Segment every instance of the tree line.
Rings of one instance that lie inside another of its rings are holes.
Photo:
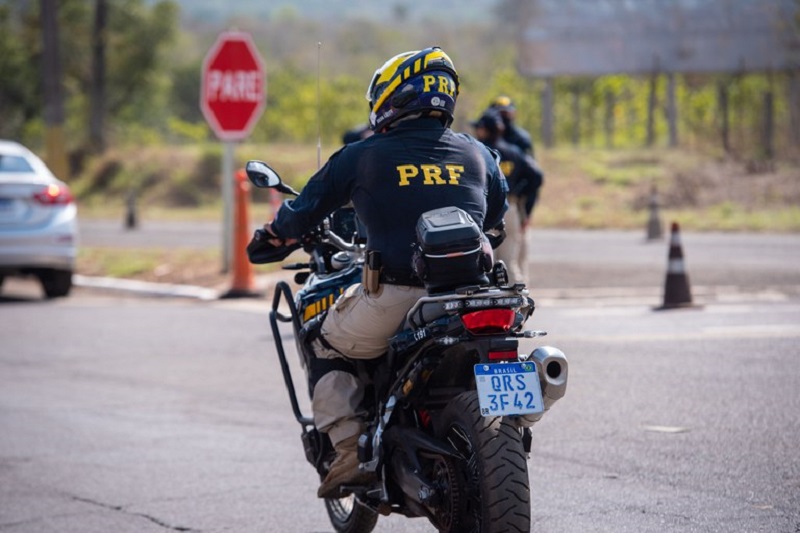
[[[592,79],[561,78],[549,81],[524,78],[516,70],[513,36],[503,30],[503,17],[492,11],[482,22],[450,24],[445,19],[428,19],[408,25],[395,25],[364,18],[321,22],[303,18],[297,11],[287,10],[260,21],[240,15],[211,28],[208,23],[182,19],[179,5],[175,1],[116,0],[0,0],[0,137],[19,140],[37,149],[43,146],[49,119],[48,89],[58,75],[63,109],[61,116],[66,149],[73,157],[73,170],[79,170],[82,156],[125,145],[213,142],[213,137],[198,108],[201,61],[219,31],[233,27],[250,32],[267,63],[267,108],[251,135],[252,142],[314,142],[320,130],[325,144],[338,144],[344,131],[366,120],[365,88],[375,68],[395,53],[438,43],[453,57],[463,82],[454,128],[464,131],[496,95],[507,94],[517,103],[519,123],[532,133],[538,149],[544,144],[588,147],[669,146],[673,133],[666,118],[671,94],[677,111],[675,125],[678,143],[701,149],[721,150],[743,157],[794,155],[800,134],[792,120],[798,82],[791,74],[677,75],[672,79],[618,75]],[[56,49],[60,68],[56,71],[48,53],[48,40],[53,41],[52,23],[57,25]],[[764,154],[763,133],[767,126],[775,132],[770,154]]]

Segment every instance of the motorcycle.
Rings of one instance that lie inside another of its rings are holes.
[[[509,284],[504,264],[488,262],[473,279],[462,276],[465,264],[486,263],[485,236],[465,212],[452,208],[424,214],[417,226],[418,244],[414,269],[429,291],[408,311],[406,321],[390,340],[389,351],[376,361],[356,362],[359,375],[366,383],[367,430],[358,438],[360,470],[372,474],[370,483],[343,487],[340,498],[326,498],[323,502],[336,532],[363,533],[373,531],[379,516],[397,513],[410,517],[425,517],[442,532],[529,531],[531,507],[527,461],[531,448],[531,427],[566,392],[568,364],[563,352],[551,346],[539,346],[529,354],[519,352],[519,339],[545,336],[546,332],[523,329],[535,306],[524,284]],[[272,247],[264,230],[257,230],[247,250],[252,263],[279,262],[302,247],[310,261],[283,266],[297,271],[294,281],[301,286],[295,294],[287,282],[276,284],[269,318],[277,353],[294,416],[299,423],[306,458],[323,479],[335,455],[330,439],[315,428],[313,418],[301,412],[279,324],[291,324],[298,353],[308,378],[315,357],[311,345],[328,309],[349,286],[362,282],[364,270],[375,266],[359,234],[357,218],[351,207],[341,207],[293,246]],[[286,194],[297,195],[268,164],[250,160],[245,169],[254,186],[272,188]],[[473,238],[476,231],[482,235],[477,250]],[[307,393],[314,394],[310,380]]]

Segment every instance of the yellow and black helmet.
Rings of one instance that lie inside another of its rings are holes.
[[[500,95],[493,100],[490,107],[495,109],[499,111],[513,111],[516,109],[514,104],[512,100],[509,96],[504,95]]]
[[[449,56],[440,47],[431,47],[423,50],[406,52],[391,58],[375,72],[366,94],[370,107],[369,124],[374,131],[381,131],[400,118],[416,113],[438,113],[447,127],[452,121],[459,88],[458,75]]]

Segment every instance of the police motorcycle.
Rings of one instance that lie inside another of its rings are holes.
[[[367,382],[365,397],[368,430],[358,438],[360,469],[373,475],[365,485],[343,487],[341,497],[325,499],[325,506],[335,531],[357,533],[373,531],[379,516],[397,513],[410,517],[425,517],[442,532],[471,532],[529,531],[531,507],[527,462],[531,447],[531,427],[566,391],[568,364],[564,354],[555,347],[539,346],[529,354],[519,352],[519,339],[540,337],[547,333],[522,329],[535,308],[524,284],[509,285],[503,263],[491,264],[484,234],[466,213],[454,207],[424,213],[418,223],[414,269],[429,293],[411,308],[384,356],[373,362],[357,361],[359,376]],[[354,210],[342,207],[293,246],[272,247],[264,230],[257,230],[247,250],[251,263],[278,262],[301,247],[311,260],[282,267],[299,270],[294,281],[302,286],[294,295],[288,283],[277,283],[269,317],[278,357],[295,418],[299,421],[306,458],[323,479],[335,455],[330,439],[315,428],[313,418],[302,414],[280,331],[280,323],[291,324],[301,362],[309,378],[314,370],[314,354],[310,344],[327,310],[348,286],[361,282],[365,270],[379,269],[378,259],[366,253],[358,234]],[[256,187],[270,187],[287,194],[298,195],[264,162],[249,161],[245,170]],[[279,309],[284,301],[289,314]],[[314,393],[310,379],[307,392]]]

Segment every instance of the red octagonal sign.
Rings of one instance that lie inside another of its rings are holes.
[[[249,34],[242,32],[223,32],[218,38],[203,61],[200,103],[203,114],[218,137],[223,140],[240,140],[246,137],[261,115],[265,106],[266,91],[265,70],[262,60]]]

